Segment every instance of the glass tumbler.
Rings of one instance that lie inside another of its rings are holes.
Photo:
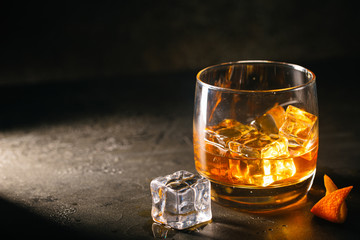
[[[256,60],[233,62],[211,66],[200,71],[197,76],[193,125],[194,153],[196,170],[211,181],[212,193],[212,199],[222,204],[249,210],[271,210],[287,206],[304,198],[312,185],[316,170],[318,147],[318,108],[315,77],[314,73],[307,69],[298,65],[280,62]]]

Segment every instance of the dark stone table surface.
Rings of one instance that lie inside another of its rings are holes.
[[[317,172],[314,184],[306,199],[293,208],[266,214],[247,213],[212,203],[213,221],[192,230],[180,231],[162,228],[152,222],[150,213],[151,207],[150,182],[153,178],[183,169],[194,172],[192,140],[192,121],[195,72],[146,76],[125,76],[103,79],[91,79],[51,83],[0,86],[0,229],[3,234],[10,234],[12,240],[33,237],[37,239],[152,239],[161,232],[170,239],[357,239],[360,234],[360,155],[359,94],[355,86],[351,87],[351,71],[335,70],[335,65],[321,64],[305,65],[317,73],[320,114],[320,146]],[[323,176],[326,172],[339,187],[354,186],[347,200],[349,212],[345,224],[334,224],[315,217],[310,213],[310,208],[324,195]]]

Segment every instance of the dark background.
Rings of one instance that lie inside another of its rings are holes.
[[[314,1],[200,1],[108,1],[100,3],[81,3],[74,1],[51,1],[46,3],[26,2],[21,4],[16,2],[1,7],[1,54],[0,83],[27,83],[57,81],[75,81],[81,79],[101,79],[110,77],[187,72],[197,70],[206,66],[223,62],[250,59],[268,59],[303,64],[310,68],[315,64],[328,64],[330,60],[334,67],[348,65],[352,66],[352,62],[359,57],[359,15],[353,1],[328,1],[324,2]],[[337,72],[341,69],[331,68]]]
[[[149,181],[154,177],[184,168],[194,171],[191,138],[195,75],[201,68],[222,62],[252,59],[276,60],[300,64],[316,73],[317,79],[320,118],[320,144],[317,175],[314,186],[305,205],[293,212],[272,216],[249,215],[214,205],[214,222],[196,233],[177,233],[178,239],[231,238],[236,234],[259,239],[301,238],[306,239],[346,239],[346,233],[356,237],[358,228],[360,169],[359,140],[360,128],[357,120],[360,115],[357,71],[359,67],[359,16],[357,7],[353,1],[212,1],[110,1],[94,3],[81,3],[73,1],[51,1],[46,3],[26,2],[0,3],[0,182],[0,229],[19,238],[23,235],[47,239],[55,237],[61,239],[76,235],[73,230],[82,237],[88,231],[102,239],[151,239],[153,234],[151,230]],[[347,226],[335,226],[313,217],[308,210],[323,194],[322,174],[329,174],[340,187],[355,185],[349,200],[349,217]]]
[[[126,105],[120,111],[125,114],[135,108],[139,111],[151,110],[161,112],[161,106],[156,107],[159,101],[168,105],[171,100],[179,101],[184,105],[192,107],[196,73],[202,68],[223,62],[251,59],[264,59],[297,63],[315,72],[318,86],[320,110],[327,108],[331,112],[331,107],[341,102],[358,102],[357,88],[358,80],[356,73],[359,63],[359,15],[352,1],[231,1],[108,1],[100,3],[82,3],[74,1],[63,1],[12,3],[2,3],[0,10],[0,106],[3,112],[0,118],[0,127],[6,128],[57,121],[86,116],[118,113],[120,104]],[[358,114],[356,107],[345,112],[352,117]],[[145,102],[154,104],[151,108],[143,106]],[[342,118],[338,113],[331,117]]]

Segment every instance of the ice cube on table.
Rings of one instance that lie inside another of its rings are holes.
[[[169,175],[153,179],[150,185],[152,197],[152,217],[154,221],[164,224],[176,229],[185,229],[204,222],[210,221],[212,217],[211,206],[210,185],[210,181],[203,177],[197,174],[193,174],[185,170],[181,170]]]
[[[229,148],[231,153],[233,157],[260,159],[267,159],[284,158],[289,156],[288,145],[287,139],[283,137],[276,134],[272,134],[268,135],[262,133],[256,130],[254,130],[234,140],[229,142]]]
[[[296,107],[289,105],[286,110],[285,116],[285,120],[283,124],[279,130],[279,135],[283,136],[287,138],[289,143],[289,147],[302,147],[304,148],[310,145],[317,137],[317,131],[316,126],[317,116],[314,115]]]
[[[169,226],[165,225],[155,222],[152,225],[152,230],[154,238],[155,239],[164,239],[173,237],[175,234],[176,233],[174,229]]]
[[[282,125],[285,119],[285,112],[284,108],[276,103],[273,107],[264,114],[261,116],[252,121],[250,125],[254,127],[260,131],[266,134],[278,134],[279,130],[279,129]]]

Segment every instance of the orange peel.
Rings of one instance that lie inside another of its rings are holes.
[[[326,190],[326,195],[328,195],[333,192],[337,190],[338,189],[337,187],[330,177],[325,174],[324,177],[324,183]],[[344,200],[343,202],[340,209],[340,215],[345,217],[346,219],[347,213],[347,208],[346,203]]]
[[[324,177],[324,183],[326,190],[326,195],[327,195],[337,190],[338,189],[334,182],[332,181],[330,177],[325,174]]]
[[[346,197],[347,197],[353,187],[351,186],[339,189],[338,190],[336,186],[327,175],[324,180],[327,191],[327,195],[325,196],[316,203],[311,210],[312,213],[318,217],[322,218],[331,222],[338,223],[343,223],[347,216],[347,209],[345,205],[344,205]]]

